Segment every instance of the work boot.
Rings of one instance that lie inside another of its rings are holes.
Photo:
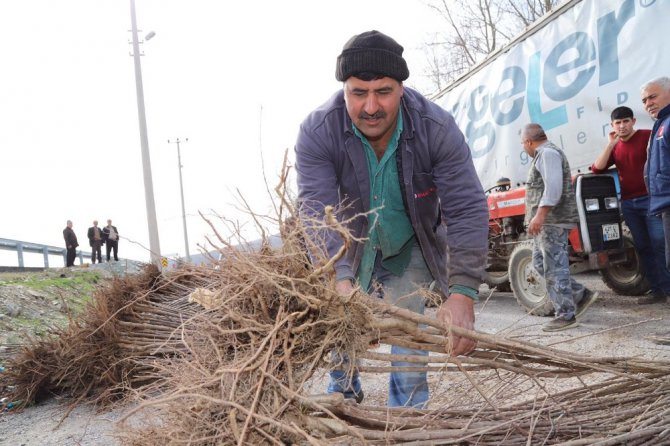
[[[597,299],[599,296],[599,292],[594,292],[585,287],[582,299],[577,304],[575,313],[576,317],[580,317]]]
[[[637,305],[644,305],[662,303],[666,303],[666,297],[663,293],[656,291],[651,291],[645,294],[647,295],[641,297],[637,299]]]
[[[576,327],[579,325],[575,317],[568,320],[559,317],[552,320],[547,323],[543,327],[543,331],[550,332],[560,331]]]

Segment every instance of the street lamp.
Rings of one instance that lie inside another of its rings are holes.
[[[161,263],[160,247],[154,198],[150,157],[148,143],[144,100],[137,26],[136,22],[135,5],[134,0],[130,0],[133,52],[137,98],[143,168],[145,197],[147,216],[150,248],[151,262],[155,265],[160,267]],[[147,39],[153,37],[153,35],[147,35]]]
[[[182,167],[180,153],[180,142],[188,142],[188,138],[182,141],[178,138],[174,141],[167,140],[168,143],[175,143],[177,147],[178,157],[179,179],[181,198],[183,225],[185,248],[186,258],[189,263],[191,262],[191,259],[189,251],[189,247],[187,231],[186,216],[184,200],[183,184],[182,179]]]

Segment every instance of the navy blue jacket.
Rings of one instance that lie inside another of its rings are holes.
[[[659,113],[651,133],[646,173],[650,198],[649,215],[655,215],[670,208],[670,105],[666,105]]]
[[[431,274],[445,293],[449,285],[457,284],[477,289],[482,282],[486,263],[488,242],[488,210],[485,196],[473,165],[469,147],[450,114],[412,89],[405,87],[401,105],[404,125],[397,151],[398,171],[406,209]],[[330,205],[340,209],[339,220],[347,222],[347,227],[354,237],[360,240],[366,237],[368,221],[364,213],[370,210],[370,181],[363,145],[352,129],[352,123],[345,106],[343,91],[339,90],[323,105],[311,113],[301,125],[295,149],[298,190],[302,216],[322,219],[324,207]],[[363,242],[355,242],[336,265],[337,278],[353,278],[359,265],[363,250]],[[331,258],[342,246],[342,239],[331,230],[316,234],[310,232],[313,243],[324,239],[324,249]]]

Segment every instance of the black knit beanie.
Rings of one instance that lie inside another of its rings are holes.
[[[372,30],[353,36],[344,46],[342,52],[337,58],[336,71],[336,79],[342,82],[359,73],[368,72],[390,77],[400,81],[406,80],[409,76],[409,72],[406,61],[402,58],[403,47],[390,37],[376,30]]]

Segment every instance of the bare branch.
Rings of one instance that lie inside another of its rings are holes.
[[[427,0],[426,6],[443,18],[447,26],[445,32],[435,34],[425,47],[428,68],[426,75],[437,91],[467,71],[476,64],[506,44],[522,30],[530,25],[549,11],[557,4],[559,0],[464,0]]]

